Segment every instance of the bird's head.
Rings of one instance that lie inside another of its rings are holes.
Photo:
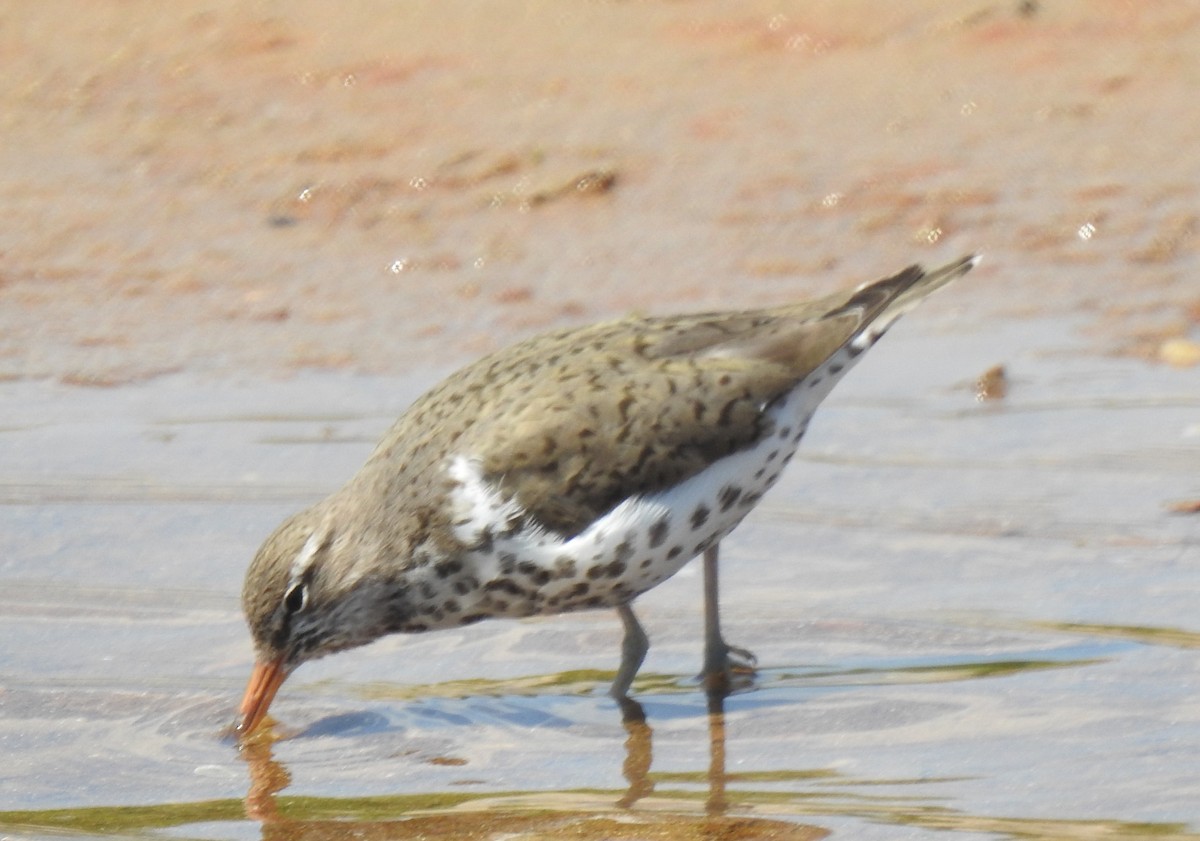
[[[241,704],[242,720],[238,729],[244,735],[254,730],[265,716],[276,693],[291,672],[303,662],[373,641],[395,626],[390,620],[398,608],[393,590],[376,576],[365,575],[373,549],[352,529],[337,530],[328,506],[320,505],[287,519],[262,545],[248,569],[242,593],[242,607],[255,644],[256,663]]]

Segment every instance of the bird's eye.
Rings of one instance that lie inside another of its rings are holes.
[[[286,592],[284,598],[284,605],[288,614],[294,614],[303,610],[307,603],[307,588],[303,582],[299,582],[292,585]]]

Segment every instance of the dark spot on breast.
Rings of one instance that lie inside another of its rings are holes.
[[[649,530],[649,548],[656,548],[664,543],[669,534],[670,524],[670,520],[669,516],[664,516],[654,523]]]
[[[462,571],[462,564],[460,560],[456,559],[451,559],[437,563],[434,568],[436,574],[440,579],[444,579],[450,576],[455,575]]]
[[[587,570],[586,575],[588,579],[595,580],[603,576],[605,570],[605,566],[599,565],[594,565]]]
[[[410,608],[406,605],[394,601],[389,603],[385,613],[384,621],[389,631],[400,631],[405,627],[407,622],[412,616]]]
[[[690,518],[690,522],[693,530],[699,529],[706,523],[711,511],[706,505],[700,504],[693,512]]]
[[[573,558],[564,555],[555,559],[554,564],[554,577],[559,578],[570,578],[576,576],[576,564]]]
[[[768,463],[774,461],[779,455],[779,450],[776,449],[771,451],[768,455],[766,459]]]
[[[674,559],[680,555],[683,551],[683,547],[679,545],[676,545],[671,547],[667,553],[667,559]]]
[[[483,587],[486,592],[503,592],[515,596],[522,596],[526,594],[525,591],[510,579],[501,578],[490,581]]]
[[[419,550],[413,554],[412,564],[412,568],[422,568],[428,565],[432,560],[432,553],[427,550]],[[319,551],[323,551],[328,548],[327,541]],[[332,532],[326,540],[332,539]]]
[[[500,552],[498,558],[500,568],[500,572],[505,575],[509,575],[513,574],[517,566],[517,557],[514,553],[508,552]]]
[[[741,488],[736,486],[726,485],[720,492],[718,499],[721,511],[726,512],[735,504],[741,495]]]
[[[841,373],[844,369],[844,365],[840,363],[831,363],[828,368],[830,374],[835,375]]]
[[[653,558],[646,558],[640,561],[639,566],[642,570],[647,569],[653,564]]]
[[[426,581],[420,583],[419,589],[421,597],[427,600],[435,598],[437,592],[431,583]]]
[[[630,559],[633,555],[635,550],[633,545],[634,535],[629,535],[623,542],[618,545],[614,551],[614,557],[616,561],[624,563]]]
[[[460,604],[454,599],[447,599],[442,606],[443,610],[448,613],[458,613],[462,610]]]
[[[579,597],[587,594],[590,589],[590,584],[587,582],[577,582],[565,595],[569,598]]]
[[[806,385],[810,388],[814,388],[819,385],[822,381],[822,376],[813,376],[808,379]]]
[[[607,566],[606,575],[611,578],[616,578],[623,574],[626,568],[626,564],[622,561],[613,561]]]
[[[786,439],[790,436],[791,432],[791,426],[783,426],[778,433],[778,437],[781,439]]]

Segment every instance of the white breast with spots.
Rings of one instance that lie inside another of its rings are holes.
[[[477,461],[459,455],[447,468],[458,486],[452,498],[456,537],[466,545],[481,547],[469,552],[464,564],[477,585],[474,592],[461,598],[463,622],[487,616],[523,616],[616,605],[628,601],[674,574],[686,563],[731,532],[774,483],[794,453],[818,404],[865,348],[842,349],[788,395],[764,410],[769,432],[753,446],[723,458],[669,490],[624,501],[571,539],[537,528],[505,533],[503,524],[521,521],[522,509],[483,480]]]

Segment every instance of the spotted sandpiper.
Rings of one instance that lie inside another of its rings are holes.
[[[593,608],[615,608],[624,625],[622,659],[610,694],[624,701],[649,643],[631,608],[632,601],[702,554],[705,574],[705,650],[702,676],[711,692],[727,691],[733,672],[751,667],[752,655],[723,641],[717,601],[718,544],[751,510],[789,462],[822,398],[899,316],[976,265],[973,256],[929,272],[915,266],[847,293],[769,309],[627,319],[542,335],[506,348],[465,367],[422,396],[399,418],[358,473],[327,499],[285,521],[263,544],[247,571],[242,600],[258,658],[241,705],[243,734],[255,730],[288,674],[305,661],[370,642],[389,633],[434,631],[497,617],[522,617]]]

